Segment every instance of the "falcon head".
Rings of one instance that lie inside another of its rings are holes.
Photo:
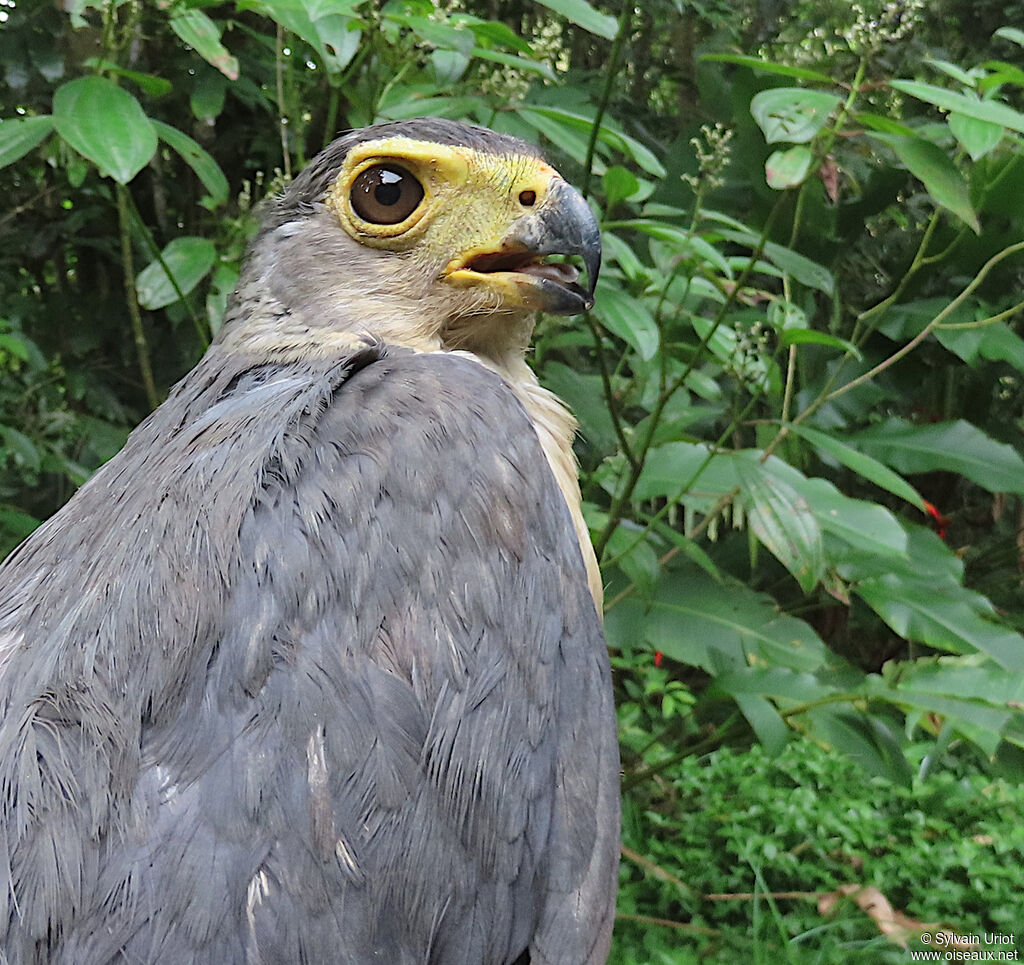
[[[584,199],[527,142],[449,120],[423,118],[377,125],[342,136],[315,158],[274,205],[255,241],[222,337],[250,341],[258,335],[307,352],[344,334],[376,337],[422,349],[463,348],[493,356],[526,348],[536,311],[570,315],[590,309],[601,257],[599,226]],[[571,258],[580,259],[587,275],[585,287]]]

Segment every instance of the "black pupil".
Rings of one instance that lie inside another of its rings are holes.
[[[380,181],[374,191],[374,198],[380,204],[386,206],[393,206],[400,200],[402,192],[401,184],[403,177],[401,173],[385,169],[379,173]]]

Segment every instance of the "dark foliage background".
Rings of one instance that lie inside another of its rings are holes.
[[[593,315],[573,323],[541,318],[533,360],[542,379],[575,408],[585,506],[607,582],[606,622],[617,673],[624,769],[626,848],[616,962],[905,960],[897,946],[926,922],[1010,932],[1022,907],[1019,777],[1024,769],[1024,595],[1022,267],[1024,263],[1024,12],[1005,2],[664,0],[624,7],[581,0],[389,0],[0,1],[0,549],[7,551],[62,504],[199,357],[218,327],[261,202],[342,129],[427,113],[471,120],[539,142],[601,214],[607,259]],[[910,923],[886,929],[843,884],[885,890]]]

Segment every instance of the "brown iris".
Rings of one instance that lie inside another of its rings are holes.
[[[420,183],[409,171],[395,164],[379,164],[362,171],[354,181],[350,194],[351,207],[358,217],[371,224],[392,225],[402,222],[414,212],[424,198],[424,190]]]

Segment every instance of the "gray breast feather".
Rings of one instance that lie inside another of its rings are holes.
[[[32,536],[0,570],[0,886],[8,895],[8,915],[0,915],[0,959],[12,963],[349,963],[501,965],[529,948],[534,963],[604,962],[611,921],[617,851],[617,760],[607,658],[569,516],[523,409],[502,380],[470,360],[373,347],[343,362],[259,366],[213,351],[62,511]]]

